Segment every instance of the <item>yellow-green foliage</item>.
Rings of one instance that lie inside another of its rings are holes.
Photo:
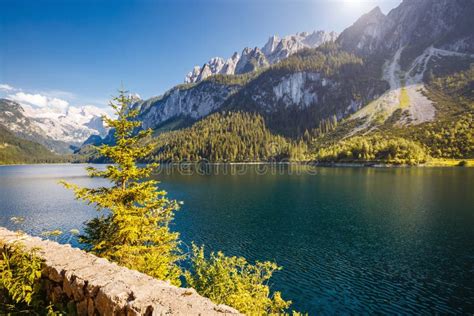
[[[451,74],[438,77],[431,76],[430,84],[428,86],[428,97],[434,101],[437,108],[437,120],[423,125],[413,131],[406,131],[415,139],[428,147],[432,156],[439,158],[474,158],[474,91],[473,87],[474,77],[474,63],[468,69]]]
[[[457,104],[465,109],[474,110],[474,91],[473,87],[474,77],[474,63],[471,63],[468,69],[451,74],[438,77],[431,78],[429,87],[436,91],[440,91],[454,100]],[[457,59],[455,62],[461,64]]]
[[[45,294],[41,287],[42,261],[36,254],[36,249],[26,251],[20,243],[4,247],[2,254],[0,258],[0,315],[3,311],[8,315],[46,315],[50,316],[61,315],[60,313],[54,311],[52,305],[47,305],[45,299]]]
[[[441,167],[474,167],[474,159],[455,159],[437,158],[433,158],[428,161],[426,165],[428,166]]]
[[[29,306],[32,302],[34,297],[39,291],[39,280],[41,276],[41,260],[35,255],[35,251],[28,253],[19,245],[15,245],[4,251],[0,260],[0,291],[6,291],[11,298],[16,303],[25,303]]]
[[[408,93],[405,87],[402,87],[400,93],[400,97],[399,101],[400,103],[399,105],[401,109],[405,109],[409,107],[410,102]]]
[[[114,261],[121,265],[141,271],[159,279],[168,280],[177,285],[182,272],[177,263],[182,257],[179,247],[179,234],[169,231],[169,224],[178,206],[176,202],[166,199],[166,192],[157,189],[157,182],[147,179],[157,164],[150,164],[144,167],[139,167],[136,162],[148,157],[156,144],[149,141],[151,130],[135,132],[141,122],[134,120],[138,112],[129,108],[130,100],[122,90],[111,104],[118,115],[118,119],[106,119],[106,123],[115,130],[116,145],[110,146],[104,145],[98,149],[99,153],[114,163],[102,171],[94,168],[88,168],[90,176],[104,178],[110,180],[111,186],[92,188],[84,188],[63,182],[65,186],[74,190],[77,198],[95,206],[100,211],[107,211],[103,214],[91,220],[86,224],[85,233],[80,239],[94,253]],[[201,294],[208,297],[217,303],[224,303],[234,307],[240,311],[251,314],[279,313],[288,308],[291,302],[282,300],[280,292],[275,292],[272,296],[266,283],[278,268],[276,264],[269,262],[250,264],[243,258],[225,257],[222,253],[212,254],[208,261],[204,256],[204,249],[194,247],[192,257],[193,268],[185,273],[186,281]],[[246,127],[240,125],[232,126],[232,119],[227,129]],[[203,124],[200,133],[211,133]],[[225,117],[217,115],[214,120],[225,121]]]
[[[174,216],[174,211],[178,209],[178,204],[174,201],[170,201],[166,196],[166,192],[157,188],[157,181],[147,179],[158,164],[150,164],[144,167],[137,166],[137,161],[149,155],[153,148],[152,145],[144,145],[142,140],[150,135],[151,130],[143,130],[139,132],[134,132],[142,124],[135,119],[139,111],[130,110],[131,99],[127,97],[125,91],[120,91],[120,95],[114,98],[110,104],[117,114],[117,119],[104,118],[107,125],[115,130],[116,145],[104,145],[98,148],[99,153],[113,163],[104,170],[88,168],[89,176],[94,177],[101,177],[109,180],[112,185],[95,188],[84,188],[76,185],[63,182],[67,188],[73,189],[77,198],[95,206],[100,211],[105,211],[101,216],[93,219],[86,224],[85,233],[80,239],[93,253],[109,259],[129,268],[137,270],[159,279],[168,280],[174,284],[180,285],[179,277],[181,272],[176,262],[181,258],[179,247],[179,234],[170,231],[169,225]]]
[[[447,122],[442,125],[428,124],[424,130],[415,135],[415,138],[427,145],[432,156],[443,158],[474,158],[474,113],[466,113],[453,122]]]
[[[280,292],[275,292],[270,296],[270,289],[267,282],[271,277],[274,272],[280,269],[275,263],[269,262],[258,262],[254,265],[247,262],[245,258],[239,257],[227,257],[221,252],[211,253],[209,258],[205,258],[204,247],[193,246],[192,259],[192,272],[185,273],[187,284],[197,290],[200,294],[209,298],[219,304],[225,304],[233,307],[243,313],[251,315],[263,315],[273,313],[281,313],[290,307],[291,301],[286,301],[282,299]]]
[[[321,148],[316,152],[315,159],[324,162],[379,162],[393,164],[405,164],[414,165],[423,163],[427,160],[428,156],[420,145],[412,141],[397,137],[385,137],[378,135],[371,135],[369,136],[356,136],[348,139],[342,140],[335,144]]]

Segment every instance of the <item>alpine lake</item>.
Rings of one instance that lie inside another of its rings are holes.
[[[474,314],[474,168],[349,168],[325,168],[321,166],[255,165],[162,166],[154,176],[160,181],[159,187],[167,191],[169,198],[184,202],[173,222],[172,229],[181,233],[183,251],[188,251],[192,242],[205,245],[208,251],[222,251],[227,255],[245,256],[250,262],[270,260],[284,268],[270,279],[271,288],[282,292],[283,298],[292,300],[294,309],[311,315],[382,314]],[[21,166],[0,166],[0,226],[37,235],[57,229],[65,232],[54,239],[80,247],[75,236],[69,232],[73,229],[81,230],[84,222],[99,214],[94,208],[74,199],[73,194],[57,183],[61,179],[88,187],[108,184],[103,179],[88,178],[83,165],[25,165]],[[12,217],[22,217],[24,221],[11,221]]]

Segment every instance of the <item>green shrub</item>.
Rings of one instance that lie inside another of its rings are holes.
[[[208,258],[205,257],[204,248],[193,245],[192,255],[191,259],[192,263],[192,270],[185,273],[187,284],[197,290],[200,294],[209,298],[213,301],[219,304],[225,304],[233,307],[243,313],[253,315],[261,315],[273,313],[282,313],[291,306],[291,301],[286,301],[282,299],[280,292],[275,292],[271,296],[269,286],[266,284],[274,272],[281,269],[275,263],[269,262],[258,262],[254,265],[247,262],[245,258],[241,257],[227,257],[221,252],[216,253],[212,252]]]
[[[41,314],[46,315],[61,315],[53,311],[52,305],[46,305],[45,294],[42,290],[41,276],[42,266],[42,260],[37,255],[37,250],[33,249],[27,252],[21,244],[15,244],[11,246],[4,246],[3,252],[0,261],[0,311],[3,311],[14,314],[20,313],[24,314],[37,315]]]

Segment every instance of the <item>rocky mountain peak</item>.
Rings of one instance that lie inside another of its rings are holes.
[[[337,40],[345,50],[364,55],[378,53],[393,55],[397,50],[403,47],[409,47],[414,50],[413,54],[420,53],[425,49],[432,45],[438,48],[449,48],[462,49],[468,52],[474,50],[474,35],[472,31],[474,27],[474,1],[470,0],[404,0],[400,5],[389,12],[386,16],[377,7],[364,15],[342,33]]]
[[[269,55],[273,53],[277,47],[280,41],[279,37],[276,35],[274,35],[270,37],[267,42],[262,49],[262,51],[265,55]]]
[[[269,65],[268,61],[265,55],[260,48],[256,47],[252,49],[247,47],[242,52],[240,59],[237,64],[235,70],[235,74],[241,74],[253,71],[259,68],[265,67]]]
[[[20,106],[20,104],[14,101],[8,99],[0,98],[0,110],[3,112],[9,111],[13,113],[17,112],[24,113],[24,109]]]
[[[373,18],[377,19],[381,17],[385,17],[385,15],[381,10],[379,6],[377,6],[374,8],[366,14],[365,15],[369,17],[375,17]]]
[[[251,48],[247,47],[243,49],[241,56],[235,52],[232,57],[226,60],[217,57],[210,60],[201,67],[196,65],[191,72],[189,72],[185,78],[185,83],[193,83],[201,81],[214,74],[240,74],[255,70],[278,62],[304,48],[314,48],[328,41],[336,41],[338,34],[334,32],[317,31],[311,32],[303,32],[290,35],[281,38],[277,35],[271,36],[262,48]]]

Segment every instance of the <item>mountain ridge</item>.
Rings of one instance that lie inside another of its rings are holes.
[[[328,32],[319,30],[321,31],[305,32],[297,33],[293,35],[288,35],[281,38],[276,35],[271,36],[263,47],[255,47],[253,48],[245,47],[239,55],[236,51],[229,59],[225,60],[220,57],[216,57],[212,58],[202,66],[195,66],[192,71],[187,74],[185,78],[185,83],[197,83],[213,75],[219,74],[230,75],[247,73],[276,63],[305,48],[315,48],[327,42],[334,41],[337,37],[337,33],[332,31]]]
[[[205,97],[218,101],[199,115],[191,116],[185,111],[175,113],[177,118],[192,117],[193,121],[198,121],[215,112],[243,111],[262,115],[272,132],[296,138],[315,138],[315,147],[355,136],[380,133],[420,141],[432,155],[439,157],[459,157],[472,155],[472,134],[466,126],[472,126],[472,98],[467,100],[467,106],[460,108],[453,104],[455,94],[443,93],[441,98],[433,87],[435,81],[449,82],[452,76],[461,76],[464,91],[474,80],[472,72],[467,71],[474,62],[473,32],[465,29],[473,23],[468,16],[474,16],[474,6],[466,0],[454,0],[416,1],[406,0],[386,15],[378,8],[374,8],[341,33],[334,44],[326,44],[314,49],[304,49],[272,65],[241,75],[228,75],[220,74],[207,77],[200,82],[171,89],[176,93],[196,93],[197,99]],[[172,113],[171,109],[185,108],[181,102],[164,106],[161,100],[148,103],[147,111]],[[458,143],[454,140],[441,151],[439,149],[442,143],[432,138],[442,132],[455,133],[464,141]],[[162,122],[159,116],[152,117],[140,116],[146,122],[143,126],[160,129]],[[267,53],[277,46],[274,37],[261,49]],[[216,90],[199,91],[199,84],[215,84]],[[168,115],[165,122],[173,122],[173,115]],[[232,86],[232,91],[222,94],[223,90]],[[465,119],[455,113],[466,113]],[[429,139],[421,134],[431,133]],[[335,58],[334,62],[328,62],[328,58]],[[194,105],[199,108],[201,102]]]
[[[263,119],[265,126],[272,135],[288,138],[288,143],[298,143],[297,148],[308,148],[308,152],[319,152],[320,148],[352,138],[358,147],[366,136],[374,142],[389,136],[393,141],[384,145],[407,144],[404,140],[418,142],[433,157],[458,158],[473,156],[474,146],[471,126],[474,109],[474,98],[469,90],[474,80],[474,37],[470,15],[474,16],[474,3],[464,0],[404,1],[386,15],[377,7],[362,16],[340,34],[336,40],[319,44],[320,36],[316,33],[300,33],[282,39],[272,36],[262,48],[245,48],[243,57],[235,53],[227,62],[217,57],[196,72],[195,82],[181,84],[171,88],[162,95],[145,100],[134,101],[132,107],[139,111],[138,119],[142,121],[142,128],[154,129],[154,137],[165,137],[170,132],[194,126],[211,115],[225,115],[230,112],[247,113]],[[89,137],[84,145],[99,144],[112,140],[109,132],[107,140],[93,136]],[[350,141],[340,148],[351,148]],[[298,145],[303,139],[306,145]],[[246,120],[234,117],[239,122]],[[178,139],[177,144],[186,144]],[[200,156],[193,152],[192,157]]]
[[[86,139],[92,135],[106,136],[108,129],[104,127],[100,114],[105,114],[105,112],[97,112],[97,108],[88,106],[80,107],[69,107],[64,111],[53,111],[49,109],[38,108],[7,99],[0,99],[0,125],[7,129],[17,136],[23,139],[36,142],[57,153],[72,153],[72,146],[80,146]]]

